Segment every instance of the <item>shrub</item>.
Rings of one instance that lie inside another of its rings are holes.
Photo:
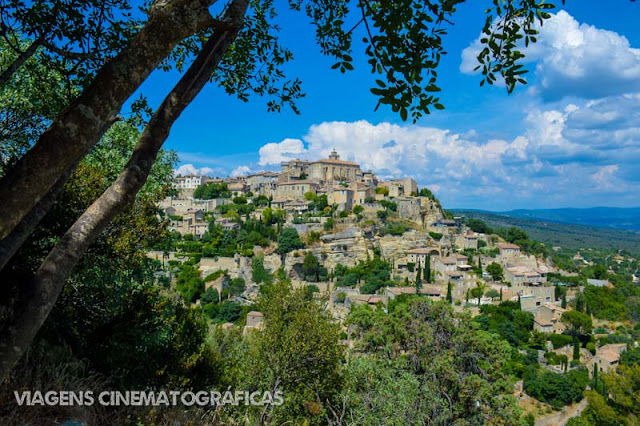
[[[551,334],[549,338],[552,344],[555,349],[571,344],[572,340],[572,337],[568,335],[560,334]]]

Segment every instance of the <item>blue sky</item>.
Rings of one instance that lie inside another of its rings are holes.
[[[287,66],[288,76],[301,78],[306,97],[299,102],[301,116],[286,110],[278,114],[266,112],[265,100],[255,97],[246,103],[228,96],[212,84],[205,88],[175,124],[165,146],[180,153],[180,172],[195,171],[220,176],[260,170],[279,170],[279,161],[289,158],[319,158],[335,147],[343,158],[355,161],[385,178],[409,176],[435,192],[447,208],[459,207],[491,209],[615,206],[640,206],[640,71],[640,4],[624,0],[606,3],[594,0],[569,0],[541,30],[538,44],[526,51],[530,84],[509,95],[500,87],[479,88],[479,77],[472,72],[486,2],[472,1],[460,7],[444,44],[448,52],[439,69],[439,83],[443,90],[441,98],[447,109],[424,117],[415,125],[402,122],[398,115],[383,107],[374,113],[376,98],[368,92],[375,78],[369,72],[358,36],[354,37],[355,71],[344,74],[330,69],[333,61],[321,55],[314,41],[314,30],[304,15],[283,9],[278,19],[282,28],[280,41],[294,52],[295,60]],[[156,106],[179,75],[156,71],[141,89]]]

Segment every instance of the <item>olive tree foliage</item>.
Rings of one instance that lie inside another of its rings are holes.
[[[30,58],[38,52],[41,56],[40,60],[47,62],[48,66],[62,74],[67,81],[67,89],[70,89],[76,79],[83,81],[87,79],[110,58],[123,48],[140,23],[139,19],[134,18],[129,0],[62,0],[27,2],[20,0],[3,0],[0,4],[0,36],[6,47],[14,56],[14,61],[8,66],[3,68],[0,77],[0,87],[6,85],[18,69]]]
[[[136,105],[150,114],[131,157],[116,180],[70,227],[31,277],[25,277],[24,294],[13,322],[0,331],[0,375],[4,376],[28,345],[50,311],[68,275],[91,244],[114,217],[130,205],[147,178],[152,165],[175,120],[209,80],[219,84],[229,94],[247,101],[252,94],[266,96],[268,109],[277,112],[285,105],[297,112],[296,101],[304,95],[299,80],[285,75],[283,66],[293,55],[278,40],[277,11],[274,0],[156,0],[146,3],[134,14],[125,0],[94,0],[83,2],[56,0],[31,3],[5,0],[1,3],[2,39],[13,49],[16,58],[2,71],[6,86],[19,86],[22,81],[14,78],[37,52],[49,68],[58,67],[71,100],[50,117],[45,130],[31,141],[31,146],[0,179],[0,269],[5,266],[50,209],[73,170],[117,120],[123,105],[154,70],[175,68],[184,75],[154,112],[142,100]],[[344,0],[292,0],[277,5],[303,11],[316,27],[316,41],[322,53],[337,59],[334,67],[344,73],[354,68],[352,39],[363,36],[364,49],[372,72],[380,77],[372,91],[406,121],[410,113],[414,121],[432,108],[443,108],[437,95],[437,67],[444,51],[443,38],[461,0],[401,0],[392,3],[362,0],[355,3]],[[518,39],[530,40],[535,22],[544,20],[551,5],[529,1],[495,0],[488,13],[504,18],[505,26],[488,19],[484,29],[491,35],[485,42],[491,54],[478,57],[481,63],[491,63],[487,76],[500,72],[509,83],[509,75],[517,75]]]

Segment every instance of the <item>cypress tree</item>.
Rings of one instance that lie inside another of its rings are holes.
[[[566,297],[566,293],[563,293],[562,296],[561,308],[566,309],[567,303]]]
[[[415,284],[418,289],[422,287],[422,267],[420,263],[418,263],[418,267],[417,271]]]
[[[466,301],[468,304],[469,300],[469,288],[466,293]]]
[[[585,311],[584,310],[584,301],[581,293],[576,296],[576,311],[581,312]]]
[[[424,277],[426,282],[430,284],[431,274],[430,259],[430,255],[427,255],[425,261]]]
[[[501,303],[503,300],[503,291],[501,286],[500,291],[500,299],[499,299]]]
[[[483,274],[481,259],[479,255],[478,257],[478,274],[481,278],[482,276],[482,272]]]
[[[452,286],[451,282],[449,282],[447,288],[447,293],[446,300],[450,303],[452,303],[453,302],[452,297]]]
[[[580,360],[580,347],[579,340],[576,338],[575,338],[573,350],[573,360]]]

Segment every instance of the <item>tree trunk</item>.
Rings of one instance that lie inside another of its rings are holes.
[[[230,24],[225,30],[216,30],[186,73],[162,103],[144,130],[125,168],[116,180],[77,220],[48,255],[29,284],[28,297],[24,302],[23,308],[5,329],[0,337],[0,376],[4,379],[31,343],[53,307],[70,273],[86,250],[113,218],[134,201],[136,194],[145,183],[158,152],[168,136],[172,125],[186,107],[205,85],[227,49],[236,37],[241,26],[248,4],[248,0],[235,0],[224,15]]]
[[[52,206],[63,187],[66,180],[73,169],[69,169],[67,173],[52,188],[17,226],[12,231],[0,244],[0,272],[4,268],[9,261],[27,239],[33,230],[46,214]],[[4,283],[0,283],[1,288]]]
[[[43,37],[41,36],[30,44],[28,48],[23,52],[18,55],[18,56],[0,76],[0,88],[3,88],[22,65],[29,59],[34,55],[37,50],[41,45]]]
[[[168,0],[156,2],[150,10],[148,21],[122,52],[102,67],[89,87],[69,106],[60,115],[40,137],[36,143],[0,181],[0,246],[5,245],[4,241],[20,223],[43,199],[73,165],[78,163],[98,141],[111,124],[125,102],[159,64],[181,40],[216,23],[208,12],[208,6],[215,0]]]

